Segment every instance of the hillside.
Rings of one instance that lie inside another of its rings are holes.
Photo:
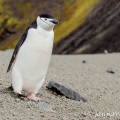
[[[16,0],[1,0],[0,3],[0,18],[1,16],[0,23],[0,49],[3,50],[7,49],[14,48],[14,47],[26,28],[36,17],[38,15],[41,13],[51,13],[56,16],[56,17],[60,22],[59,26],[56,26],[55,29],[55,40],[54,42],[56,43],[62,39],[66,37],[73,31],[83,24],[86,18],[93,8],[97,5],[99,1],[97,0],[66,0],[49,0],[51,1],[46,0],[42,1],[38,0],[31,1],[33,0],[21,0],[16,2]]]

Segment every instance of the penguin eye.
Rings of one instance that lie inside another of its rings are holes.
[[[44,19],[47,20],[47,18]]]

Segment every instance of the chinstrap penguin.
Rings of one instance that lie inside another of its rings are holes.
[[[53,45],[54,33],[53,29],[55,25],[59,23],[59,21],[55,19],[55,18],[53,15],[49,14],[42,14],[38,16],[36,20],[31,23],[30,25],[25,31],[21,38],[18,42],[15,48],[10,62],[7,70],[8,73],[11,69],[12,83],[12,85],[14,92],[18,94],[22,94],[22,90],[30,94],[26,97],[28,98],[36,101],[41,99],[38,97],[36,97],[36,95],[41,87],[45,79],[51,56],[52,50]]]

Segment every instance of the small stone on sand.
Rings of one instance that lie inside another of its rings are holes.
[[[115,74],[115,70],[111,67],[107,69],[107,72],[110,73]]]
[[[54,111],[51,106],[47,103],[45,102],[41,102],[39,105],[40,108],[46,111],[54,112]]]

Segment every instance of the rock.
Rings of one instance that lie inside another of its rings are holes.
[[[46,102],[42,102],[39,104],[39,108],[40,108],[46,111],[54,112],[54,111],[51,106],[47,103]]]
[[[106,50],[104,50],[104,54],[108,54],[108,51]]]
[[[63,95],[67,98],[74,100],[78,100],[78,101],[82,100],[84,102],[88,101],[83,97],[81,96],[76,92],[74,91],[70,88],[64,85],[62,85],[58,83],[56,83],[52,81],[50,81],[47,85],[46,87],[51,90],[56,92],[57,94],[62,95]]]
[[[65,37],[54,45],[53,52],[53,54],[87,54],[104,53],[102,52],[106,49],[110,52],[120,52],[120,30],[120,25],[119,21],[120,17],[117,16],[120,16],[120,7],[118,7],[120,3],[120,0],[98,0],[100,1],[98,5],[90,12],[89,17],[86,18],[85,22],[81,25],[75,30],[71,32],[68,36]]]
[[[115,70],[111,67],[107,69],[107,72],[110,73],[115,74]]]
[[[88,63],[88,61],[87,60],[83,60],[82,63]]]

